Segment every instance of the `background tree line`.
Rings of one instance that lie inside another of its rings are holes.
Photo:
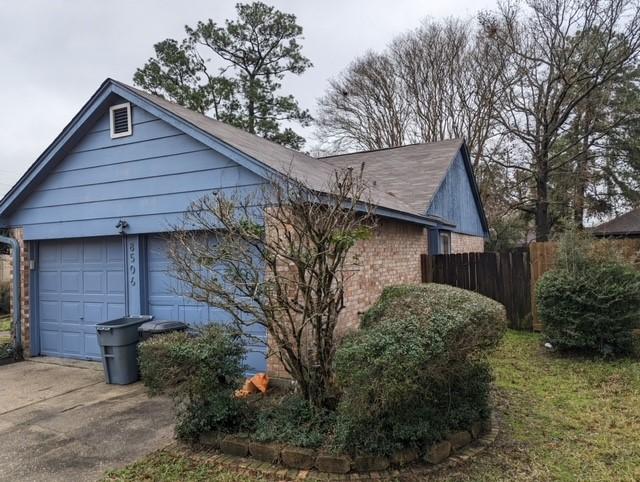
[[[640,32],[638,4],[627,0],[530,0],[524,3],[508,2],[471,20],[452,19],[425,21],[421,27],[395,38],[383,52],[370,52],[357,59],[332,82],[319,103],[318,126],[327,150],[338,151],[381,148],[460,137],[467,140],[497,247],[525,239],[530,229],[538,240],[547,240],[554,230],[560,230],[568,220],[582,226],[587,219],[611,214],[640,202],[640,167],[638,129],[640,102],[638,59]]]
[[[369,52],[353,61],[341,74],[331,80],[325,93],[319,100],[315,124],[320,152],[340,152],[375,149],[461,137],[466,139],[491,227],[493,248],[505,247],[532,237],[545,241],[568,222],[581,226],[587,221],[615,214],[640,203],[640,64],[640,8],[635,0],[508,0],[493,11],[483,12],[471,19],[426,20],[419,28],[397,36],[383,52]],[[133,75],[136,85],[235,126],[298,150],[306,142],[294,127],[311,125],[313,120],[292,95],[283,95],[281,82],[287,74],[302,75],[312,64],[302,53],[302,28],[295,17],[260,2],[237,5],[237,18],[220,24],[210,20],[186,28],[184,40],[167,39],[155,45],[155,55]]]

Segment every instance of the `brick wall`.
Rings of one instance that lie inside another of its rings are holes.
[[[484,238],[480,237],[451,232],[451,254],[473,252],[484,252]]]
[[[20,309],[21,315],[22,339],[24,354],[27,357],[30,353],[30,331],[29,327],[30,317],[29,302],[30,298],[29,287],[30,274],[29,261],[29,243],[24,241],[23,236],[23,230],[19,228],[10,230],[10,236],[16,239],[20,243],[21,257],[21,304]],[[13,280],[11,280],[11,299],[13,302]],[[13,276],[13,265],[12,267],[12,278]],[[11,310],[15,309],[12,305]]]
[[[336,332],[339,337],[359,326],[360,314],[368,309],[376,300],[387,285],[421,283],[420,255],[427,252],[427,241],[426,232],[421,226],[385,219],[381,219],[371,239],[360,241],[352,250],[351,262],[356,255],[358,259],[357,266],[350,262],[349,269],[351,273],[345,285],[345,307],[341,314]],[[273,356],[268,359],[267,368],[270,376],[287,378],[287,374],[280,365],[279,361]]]

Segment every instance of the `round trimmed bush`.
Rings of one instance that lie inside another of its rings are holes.
[[[342,394],[337,413],[334,447],[341,451],[388,454],[402,447],[420,447],[438,440],[454,429],[468,429],[472,422],[488,417],[491,374],[485,359],[486,354],[497,346],[506,328],[505,310],[500,304],[476,293],[444,285],[429,284],[417,286],[398,286],[385,289],[379,300],[365,315],[362,329],[346,338],[336,353],[336,382]]]
[[[180,438],[192,439],[204,432],[214,430],[225,432],[235,432],[245,421],[245,402],[234,398],[234,391],[241,386],[245,368],[244,363],[245,349],[240,336],[223,326],[217,325],[209,325],[200,329],[197,335],[185,332],[179,332],[156,336],[139,344],[139,362],[142,380],[152,396],[165,393],[173,397],[176,414],[176,433]]]
[[[633,350],[633,330],[640,327],[640,273],[629,265],[612,260],[592,258],[589,262],[575,263],[571,266],[563,265],[559,268],[545,273],[538,283],[536,289],[538,313],[543,324],[545,334],[552,344],[562,350],[584,350],[606,356],[631,354]]]

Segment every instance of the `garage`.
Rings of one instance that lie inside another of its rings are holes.
[[[95,323],[124,316],[125,312],[125,290],[124,257],[121,237],[103,237],[78,239],[43,241],[39,243],[37,289],[40,347],[43,355],[94,360],[100,360],[100,350],[97,343]]]

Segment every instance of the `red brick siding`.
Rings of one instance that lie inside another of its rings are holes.
[[[22,339],[24,354],[27,357],[30,353],[30,307],[29,303],[30,299],[30,292],[29,288],[30,282],[29,243],[24,241],[23,236],[23,230],[20,228],[10,230],[10,236],[16,239],[20,243],[21,257],[21,302],[20,311],[21,313]],[[13,291],[13,278],[11,286],[11,291]],[[13,300],[13,293],[11,293],[11,300]],[[13,277],[13,265],[11,277]],[[15,309],[12,305],[11,310]]]
[[[380,295],[384,287],[396,284],[421,283],[420,255],[427,252],[427,241],[426,232],[422,227],[412,224],[384,219],[380,220],[371,238],[360,242],[353,248],[352,255],[358,257],[358,266],[350,265],[349,269],[354,270],[345,285],[345,309],[341,313],[336,333],[339,338],[349,331],[357,329],[360,321],[360,314],[368,309]],[[267,368],[270,376],[287,378],[288,376],[274,355],[268,359]]]
[[[472,252],[484,252],[484,238],[480,237],[456,233],[451,233],[451,250],[452,254]]]

